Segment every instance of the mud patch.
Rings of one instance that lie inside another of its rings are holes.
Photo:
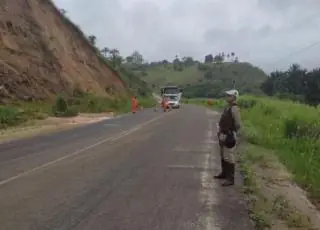
[[[70,118],[64,118],[50,117],[44,120],[33,121],[23,126],[10,128],[0,131],[0,143],[16,139],[19,139],[43,134],[48,133],[60,131],[76,127],[83,125],[94,123],[113,118],[115,115],[112,113],[103,113],[99,114],[79,114],[78,116]]]
[[[71,125],[84,124],[88,124],[97,122],[115,117],[113,113],[106,113],[104,114],[81,114],[78,116],[70,118],[66,118],[50,117],[43,121],[42,120],[42,125],[57,125],[55,126],[64,125]]]

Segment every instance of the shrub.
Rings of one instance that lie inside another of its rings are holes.
[[[21,113],[17,108],[8,106],[1,106],[0,109],[0,128],[5,128],[9,126],[17,125],[21,123],[26,121],[27,119],[22,116],[21,117]]]
[[[52,113],[54,116],[61,117],[70,117],[77,116],[78,114],[78,112],[76,108],[74,107],[69,107],[65,99],[61,96],[57,96],[55,105],[52,108]]]
[[[63,113],[67,111],[68,107],[66,100],[61,96],[57,96],[56,101],[55,108],[55,112],[58,113]]]

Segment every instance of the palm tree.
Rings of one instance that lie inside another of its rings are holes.
[[[92,35],[91,35],[87,37],[89,38],[88,39],[90,43],[94,46],[95,46],[96,42],[96,38],[97,40],[96,36]]]
[[[234,61],[235,53],[236,52],[231,52],[232,61]]]
[[[112,49],[108,52],[111,54],[112,58],[116,58],[114,57],[119,56],[119,50],[117,49]]]
[[[113,65],[114,69],[115,68],[120,59],[119,58],[119,54],[120,54],[118,49],[112,49],[108,52],[111,54],[111,58]],[[122,58],[121,61],[122,63]]]
[[[60,10],[61,14],[65,15],[67,12],[66,10],[61,8]]]
[[[100,51],[106,58],[107,56],[110,51],[110,49],[106,47],[104,48]]]

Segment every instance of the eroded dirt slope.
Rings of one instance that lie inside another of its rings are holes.
[[[2,0],[0,4],[0,99],[5,101],[5,98],[24,99],[48,99],[57,93],[63,91],[71,94],[74,88],[81,89],[87,91],[93,91],[98,94],[106,94],[106,89],[112,87],[117,92],[125,91],[125,87],[123,82],[115,72],[114,72],[98,58],[94,49],[90,45],[79,29],[68,21],[53,4],[50,0]]]

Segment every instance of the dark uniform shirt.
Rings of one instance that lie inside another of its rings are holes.
[[[239,107],[235,104],[231,104],[233,105],[228,105],[224,110],[224,111],[221,116],[219,123],[220,132],[226,134],[232,132],[239,132],[239,131],[241,127],[241,119]]]

